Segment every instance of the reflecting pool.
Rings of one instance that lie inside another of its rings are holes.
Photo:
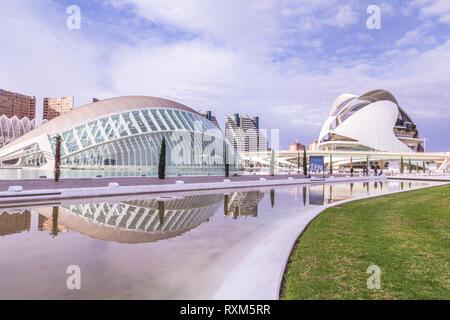
[[[209,299],[213,297],[221,285],[251,250],[261,244],[269,235],[276,235],[284,226],[313,208],[338,201],[369,195],[428,186],[429,182],[399,181],[365,182],[305,185],[239,190],[226,193],[197,194],[125,198],[108,198],[93,202],[81,199],[61,202],[58,206],[44,206],[33,208],[0,208],[0,299],[19,298],[98,299]],[[81,290],[67,290],[66,282],[71,275],[66,273],[68,266],[79,266],[81,273]]]

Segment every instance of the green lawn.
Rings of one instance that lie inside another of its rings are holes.
[[[350,202],[324,211],[309,226],[299,239],[291,255],[281,292],[281,299],[450,299],[450,185],[441,186]],[[381,270],[381,289],[369,290],[366,283],[369,276],[366,271],[371,264],[379,266]]]

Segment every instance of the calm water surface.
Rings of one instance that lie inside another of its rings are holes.
[[[210,299],[226,278],[238,265],[250,250],[262,242],[268,233],[275,233],[290,221],[314,207],[338,201],[362,196],[416,188],[431,184],[426,182],[365,182],[255,189],[251,191],[194,195],[175,197],[115,199],[104,202],[89,202],[82,200],[63,202],[58,206],[20,209],[0,209],[0,299],[14,298],[109,299],[117,298],[126,299]],[[69,265],[78,265],[81,270],[81,290],[68,290],[66,286],[67,275],[66,270]]]

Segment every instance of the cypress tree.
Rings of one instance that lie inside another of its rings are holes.
[[[306,206],[307,190],[305,186],[303,188],[303,205]]]
[[[158,227],[161,231],[164,224],[165,205],[164,201],[158,201],[158,209],[159,225]]]
[[[226,145],[225,148],[225,160],[224,158],[225,166],[225,177],[229,177],[229,168],[228,153],[229,153],[228,149],[228,145]]]
[[[367,173],[368,175],[370,168],[369,167],[370,165],[368,156],[366,159],[366,163]]]
[[[424,160],[423,163],[423,173],[426,173],[426,165]]]
[[[270,176],[274,176],[275,174],[275,152],[276,151],[272,150],[271,160],[270,163],[270,167],[269,174]]]
[[[332,154],[330,154],[330,175],[334,174],[333,173],[333,163]]]
[[[411,159],[409,159],[408,164],[408,168],[410,175],[412,171]]]
[[[306,148],[304,148],[303,159],[303,170],[304,176],[307,176],[308,172],[307,171],[307,159]]]
[[[166,163],[166,143],[165,138],[163,138],[160,151],[158,169],[158,175],[159,179],[165,179]]]
[[[400,162],[400,173],[403,174],[404,172],[404,164],[403,157],[401,157]]]
[[[297,157],[297,172],[299,175],[300,171],[300,152],[298,152]]]
[[[229,212],[228,214],[229,196],[230,195],[225,194],[224,197],[224,216],[228,216]]]
[[[55,182],[58,182],[60,178],[60,173],[61,153],[61,136],[59,135],[56,136],[55,154],[54,173],[54,178]]]
[[[272,209],[274,207],[275,197],[275,191],[276,190],[272,189],[270,191],[270,197],[271,205]]]

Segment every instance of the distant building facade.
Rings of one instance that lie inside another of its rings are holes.
[[[224,216],[229,216],[234,219],[236,219],[239,217],[258,217],[258,205],[260,201],[264,198],[264,193],[259,191],[251,191],[249,192],[237,192],[233,193],[227,197],[224,206]]]
[[[50,120],[68,112],[72,111],[74,106],[74,96],[70,97],[47,98],[43,98],[43,119]]]
[[[294,144],[289,145],[289,151],[301,151],[305,150],[306,146],[296,141]]]
[[[207,111],[205,112],[200,112],[201,115],[205,118],[211,122],[220,130],[221,130],[220,126],[216,118],[212,113],[211,111]]]
[[[259,117],[240,116],[239,114],[234,114],[233,118],[226,116],[225,123],[225,135],[228,140],[234,147],[237,152],[268,152],[268,143],[267,139],[260,131],[260,122]]]
[[[318,149],[318,141],[315,141],[310,144],[309,145],[309,151],[317,151]]]
[[[35,118],[36,114],[36,98],[29,96],[0,89],[0,115],[5,115],[10,118],[15,116],[18,118],[26,118],[31,119]]]

